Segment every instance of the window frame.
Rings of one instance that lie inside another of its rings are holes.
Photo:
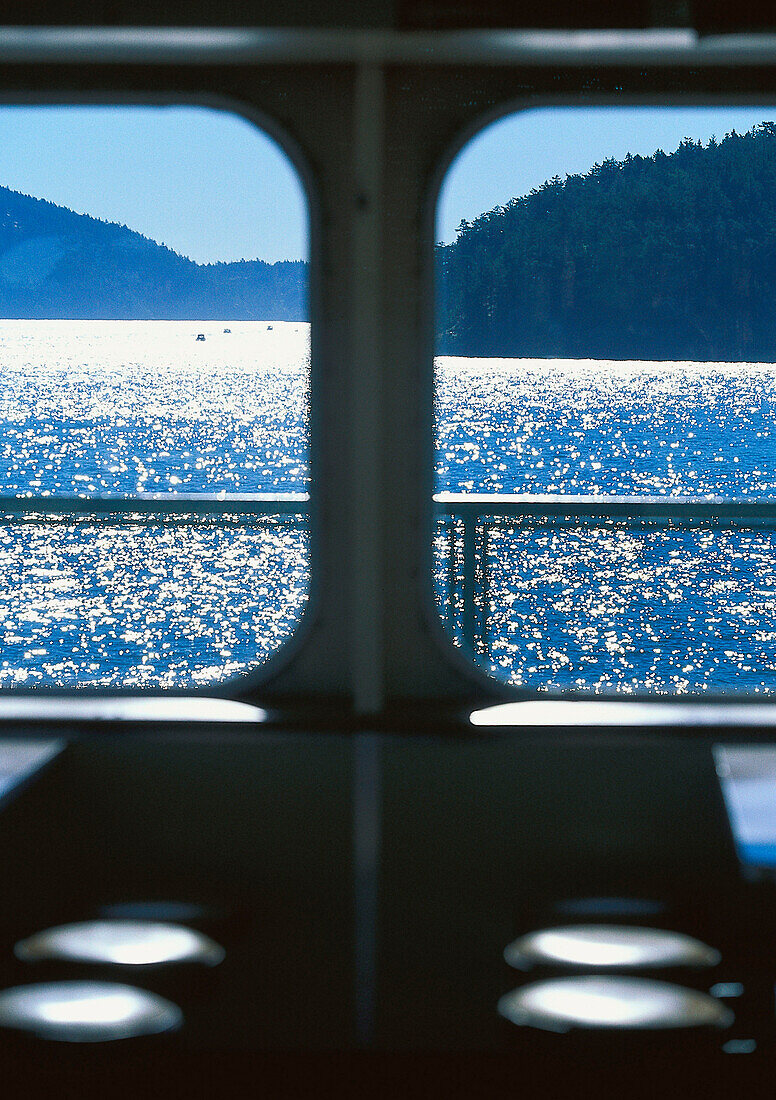
[[[208,110],[239,118],[275,144],[295,173],[304,197],[308,232],[307,266],[308,270],[307,296],[310,332],[310,365],[307,378],[309,409],[307,445],[308,482],[305,501],[296,512],[289,507],[288,514],[305,517],[308,540],[307,565],[310,577],[304,606],[288,637],[264,659],[231,677],[210,683],[176,687],[90,684],[48,685],[23,684],[0,687],[0,719],[4,709],[13,721],[15,701],[42,699],[42,715],[59,699],[84,703],[83,713],[92,713],[98,701],[124,699],[126,715],[146,720],[143,701],[200,698],[208,701],[225,700],[223,708],[214,703],[203,712],[202,721],[255,721],[257,716],[231,709],[226,701],[242,701],[294,660],[313,628],[319,597],[316,568],[318,513],[317,475],[313,444],[314,423],[317,428],[312,396],[316,367],[315,340],[319,255],[319,205],[314,173],[300,145],[277,119],[254,104],[230,94],[178,92],[125,93],[114,91],[74,94],[42,93],[15,95],[0,87],[0,107],[147,108],[172,106]],[[172,495],[169,504],[152,494],[77,499],[74,494],[60,496],[0,498],[0,505],[11,505],[3,514],[70,514],[76,524],[81,518],[140,513],[158,517],[163,524],[167,516],[189,511],[205,517],[228,513],[229,509],[218,508],[219,498],[228,504],[250,494],[190,494],[202,500],[204,507]],[[160,720],[172,719],[162,702]],[[20,716],[34,715],[22,705]],[[190,710],[186,721],[197,720]],[[132,507],[136,499],[143,507]]]
[[[433,599],[432,553],[435,180],[467,135],[517,107],[605,103],[773,103],[776,92],[776,48],[771,44],[711,43],[674,31],[590,34],[495,32],[406,34],[385,29],[330,33],[317,29],[250,29],[213,35],[139,28],[128,37],[109,28],[13,30],[8,39],[0,38],[0,99],[16,102],[186,102],[239,107],[276,138],[270,119],[282,130],[282,149],[300,148],[310,210],[310,292],[312,335],[310,442],[311,508],[311,585],[305,618],[291,640],[253,674],[218,686],[146,693],[141,700],[197,696],[275,707],[274,727],[380,728],[466,730],[471,707],[523,698],[551,705],[549,693],[533,695],[492,679],[451,642]],[[70,703],[74,732],[84,732],[83,702],[101,729],[121,721],[136,699],[126,691],[79,688],[47,692]],[[352,285],[366,254],[379,256],[371,290],[377,313],[365,324],[356,315]],[[377,518],[379,528],[364,545],[365,526],[353,521],[353,490]],[[354,225],[379,224],[382,248],[360,249],[354,242]],[[0,718],[19,705],[28,688],[15,688],[0,697]],[[364,456],[380,476],[366,485],[361,467]],[[634,729],[648,706],[632,707]],[[396,432],[397,414],[409,430]],[[399,313],[403,332],[391,326]],[[594,726],[612,731],[602,717]],[[374,363],[357,361],[365,352]]]
[[[497,724],[512,724],[508,704],[548,704],[548,713],[560,706],[621,704],[640,706],[643,714],[644,704],[678,707],[677,720],[683,725],[682,708],[700,705],[715,707],[721,716],[726,710],[751,704],[759,709],[776,700],[776,687],[771,697],[750,692],[695,691],[668,694],[637,689],[632,692],[597,692],[592,688],[547,689],[500,680],[478,661],[476,634],[458,644],[435,594],[433,551],[436,521],[453,514],[454,499],[446,512],[446,500],[460,495],[433,492],[433,502],[427,513],[428,551],[423,567],[427,583],[424,595],[426,615],[433,618],[432,629],[439,644],[453,649],[459,671],[477,680],[490,699]],[[427,328],[432,378],[432,429],[431,464],[436,482],[436,416],[433,404],[436,386],[436,327],[437,273],[435,258],[437,213],[443,185],[459,154],[481,133],[500,120],[535,110],[572,108],[695,107],[773,107],[776,102],[776,73],[771,72],[772,93],[697,95],[691,91],[642,94],[547,95],[521,96],[490,105],[460,126],[436,162],[427,185],[423,213],[426,248],[424,269],[426,301],[432,318]],[[722,515],[723,523],[738,516],[770,520],[776,532],[776,500],[752,499],[742,503],[732,498],[715,503],[668,497],[663,502],[645,494],[643,505],[623,493],[597,496],[568,496],[569,511],[582,517],[600,515],[603,523],[620,515],[637,525],[639,518],[692,512],[708,521]],[[465,609],[466,593],[462,590],[462,618],[473,629],[477,611],[474,607],[477,527],[480,518],[494,515],[485,504],[479,513],[473,503],[462,508],[470,514],[471,532],[466,546],[468,523],[464,520],[463,585],[472,584],[472,608]],[[553,532],[552,514],[560,514],[558,503],[563,494],[532,494],[537,503],[527,504],[527,513],[519,501],[520,494],[492,494],[504,497],[507,515],[548,515],[547,529]],[[476,725],[489,725],[487,703],[482,703]],[[698,523],[681,524],[681,530],[689,530]],[[576,726],[573,709],[567,712]],[[498,714],[500,704],[507,704]]]

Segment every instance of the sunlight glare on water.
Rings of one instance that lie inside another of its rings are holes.
[[[499,520],[487,529],[488,598],[479,659],[490,674],[517,685],[544,690],[573,689],[606,692],[773,691],[776,680],[776,532],[768,528],[720,530],[711,525],[687,532],[678,523],[630,528],[622,521],[553,524]],[[465,493],[664,495],[776,498],[776,366],[769,364],[615,362],[440,358],[436,374],[437,492]],[[451,600],[451,584],[460,582],[460,565],[450,568],[450,523],[438,526],[435,541],[435,592],[441,611],[451,618],[455,639],[461,641],[460,609]]]
[[[4,321],[0,323],[0,494],[96,496],[137,493],[302,492],[307,490],[309,324],[280,322]],[[0,522],[0,684],[175,686],[211,683],[237,674],[267,657],[290,635],[303,609],[309,584],[307,527],[279,518],[251,525],[233,520],[199,519],[195,523],[105,522],[87,516],[83,521]]]
[[[147,322],[1,321],[0,326],[0,493],[9,495],[300,492],[308,490],[309,325],[283,322]],[[158,519],[107,521],[88,516],[22,522],[0,518],[0,685],[202,686],[238,675],[267,658],[290,636],[305,606],[309,584],[309,534],[306,523],[277,517],[254,522],[208,518],[162,524]],[[676,523],[630,527],[622,521],[553,524],[512,519],[493,522],[486,531],[487,599],[477,658],[492,675],[523,687],[621,692],[769,691],[776,682],[776,533],[768,527],[684,530]],[[436,361],[437,492],[688,495],[776,499],[776,365],[464,359],[445,357]],[[434,592],[460,644],[459,559],[450,560],[450,522],[437,526]]]

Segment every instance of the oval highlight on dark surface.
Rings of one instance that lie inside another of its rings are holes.
[[[14,950],[17,957],[23,961],[58,960],[74,962],[127,966],[152,966],[177,963],[199,963],[216,966],[224,958],[225,952],[221,946],[202,933],[183,926],[159,921],[121,920],[97,920],[60,926],[41,931],[17,943]]]
[[[720,960],[719,951],[683,933],[636,926],[592,924],[545,929],[529,933],[517,939],[505,949],[504,957],[511,966],[522,969],[538,965],[568,965],[599,969],[644,969],[682,966],[689,967],[707,967],[716,965]]]
[[[498,1004],[498,1013],[514,1024],[563,1033],[575,1029],[650,1030],[726,1027],[733,1023],[734,1015],[728,1008],[706,993],[651,979],[614,976],[578,976],[536,982],[517,989],[501,998]]]
[[[184,1017],[179,1007],[155,994],[126,985],[106,982],[74,981],[70,982],[54,982],[16,987],[0,992],[0,1026],[28,1032],[41,1038],[72,1042],[102,1042],[151,1035],[175,1029],[181,1026]]]

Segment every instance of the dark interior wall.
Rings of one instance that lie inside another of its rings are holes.
[[[180,1041],[201,1047],[343,1049],[353,1044],[353,909],[351,879],[351,752],[344,738],[273,737],[245,745],[227,741],[209,745],[114,741],[71,745],[36,783],[0,814],[0,863],[3,868],[3,903],[0,923],[0,986],[33,979],[36,969],[15,964],[10,953],[15,939],[55,923],[96,918],[103,906],[141,900],[203,903],[215,916],[202,927],[226,943],[227,959],[203,984],[207,995],[204,1005],[191,1008]],[[154,987],[155,976],[140,975],[140,983]],[[49,971],[45,977],[73,976]]]
[[[319,735],[202,744],[119,740],[74,744],[0,816],[0,855],[5,899],[0,922],[0,985],[31,979],[34,972],[11,959],[13,940],[56,922],[93,918],[104,905],[147,899],[201,902],[219,912],[211,931],[227,945],[227,961],[203,983],[206,995],[186,1006],[188,1026],[177,1041],[201,1049],[351,1049],[355,1046],[356,889],[353,828],[356,739]],[[547,921],[551,903],[561,898],[616,893],[662,900],[670,907],[666,920],[716,943],[722,933],[711,917],[720,897],[735,900],[738,872],[709,749],[701,745],[538,743],[508,737],[471,741],[395,737],[380,739],[378,772],[381,776],[376,932],[376,1025],[371,1040],[381,1049],[500,1049],[505,1037],[494,1004],[513,982],[501,957],[506,944],[537,921]]]
[[[532,0],[515,0],[497,5],[491,1],[475,3],[470,0],[369,0],[293,0],[281,6],[262,0],[227,0],[215,7],[200,0],[178,0],[174,3],[137,3],[132,0],[88,0],[77,5],[60,0],[51,0],[31,8],[16,0],[7,0],[2,17],[5,24],[44,25],[246,26],[291,27],[404,27],[408,28],[486,26],[643,26],[652,24],[652,6],[645,0],[627,4],[619,0],[595,0],[582,5],[566,0],[557,0],[539,5]],[[668,8],[677,8],[676,0],[672,0]]]
[[[82,0],[76,6],[63,0],[48,0],[31,8],[17,0],[6,0],[2,21],[7,24],[41,25],[252,26],[394,27],[402,29],[427,29],[501,27],[554,28],[640,28],[654,26],[697,26],[703,30],[744,29],[773,26],[773,14],[751,3],[731,11],[731,6],[718,0],[588,0],[583,4],[568,0],[477,0],[326,0],[292,0],[281,7],[266,0],[227,0],[215,7],[200,0],[177,0],[173,3],[147,2],[141,5],[134,0]]]
[[[423,29],[449,29],[503,27],[567,29],[580,28],[643,28],[657,26],[693,26],[707,33],[769,29],[775,25],[772,5],[750,4],[733,6],[720,0],[588,0],[584,3],[569,0],[427,0],[292,0],[281,6],[262,0],[227,0],[215,7],[201,0],[177,0],[173,3],[147,2],[141,5],[134,0],[83,0],[75,5],[64,0],[49,0],[31,7],[18,0],[6,0],[1,21],[8,25],[88,25],[317,27]]]
[[[242,26],[263,27],[347,27],[392,26],[395,6],[393,0],[291,0],[281,6],[266,0],[227,0],[215,6],[202,0],[176,0],[172,4],[151,0],[140,4],[133,0],[85,0],[75,5],[67,0],[50,0],[32,7],[17,0],[9,0],[3,7],[2,23],[6,25],[44,26],[59,25],[71,26],[230,27]]]
[[[548,742],[527,742],[511,737],[489,742],[450,743],[429,739],[390,742],[383,755],[383,819],[379,925],[378,1043],[403,1049],[498,1049],[505,1039],[495,1009],[496,1001],[519,980],[503,962],[502,951],[517,935],[541,925],[564,923],[554,906],[559,900],[600,895],[653,899],[666,905],[663,920],[714,942],[731,933],[720,928],[716,912],[721,896],[734,904],[739,876],[710,750],[702,745]]]

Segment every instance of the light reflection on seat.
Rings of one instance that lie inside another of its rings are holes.
[[[641,978],[629,978],[618,976],[577,976],[532,983],[503,996],[498,1003],[498,1012],[512,1023],[558,1032],[565,1032],[575,1028],[596,1029],[670,1029],[729,1026],[735,1019],[730,1009],[708,994],[668,983]]]
[[[149,966],[174,963],[202,963],[212,966],[222,961],[226,952],[220,945],[202,933],[183,926],[157,921],[125,920],[97,920],[51,928],[37,933],[17,943],[14,950],[17,957],[24,961],[56,960],[126,966]]]
[[[506,961],[515,968],[524,969],[537,965],[566,965],[605,969],[618,968],[706,967],[715,966],[720,960],[719,952],[698,940],[681,933],[637,926],[599,925],[592,924],[539,930],[520,937],[506,948],[504,954]]]
[[[48,983],[16,987],[0,992],[0,1026],[29,1032],[42,1038],[76,1042],[100,1042],[156,1034],[180,1027],[183,1020],[182,1012],[177,1006],[155,994],[126,985],[103,982],[74,981]]]

